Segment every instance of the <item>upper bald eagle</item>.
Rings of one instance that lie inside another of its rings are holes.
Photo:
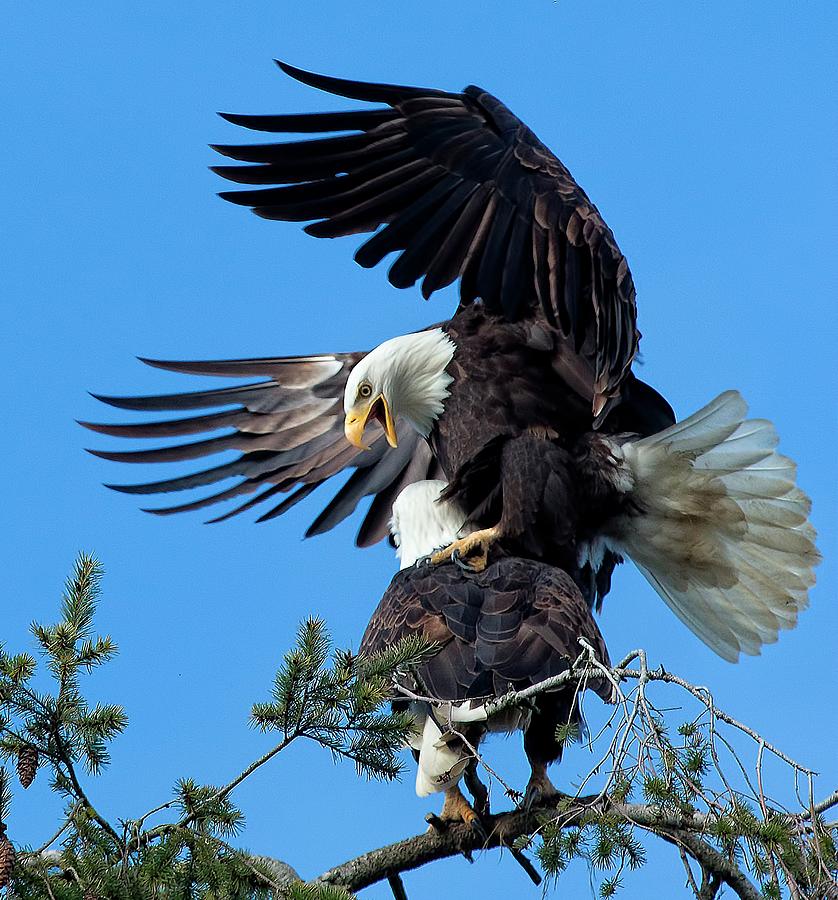
[[[278,62],[283,71],[303,83],[342,97],[386,104],[378,108],[332,113],[257,116],[222,114],[233,123],[264,132],[326,133],[329,137],[286,143],[249,146],[215,145],[219,154],[256,165],[213,167],[218,174],[237,183],[285,186],[224,193],[224,199],[252,207],[260,217],[290,221],[320,220],[305,229],[317,237],[334,237],[384,228],[358,250],[355,257],[361,266],[372,267],[393,251],[402,251],[388,273],[392,285],[406,288],[421,278],[423,296],[460,279],[460,313],[479,298],[484,309],[499,321],[530,320],[544,323],[552,334],[554,365],[597,418],[619,395],[638,348],[635,291],[628,265],[601,215],[558,158],[499,100],[476,86],[455,94],[435,89],[358,82],[318,75]]]
[[[384,431],[363,454],[344,439],[340,406],[362,353],[225,362],[149,363],[177,371],[219,375],[266,375],[270,381],[244,387],[147,398],[101,397],[115,406],[143,410],[212,408],[240,404],[235,410],[168,422],[137,425],[88,425],[103,433],[129,437],[169,437],[232,428],[232,433],[181,446],[132,453],[96,452],[108,458],[139,463],[192,459],[231,448],[243,451],[239,459],[193,475],[117,489],[144,494],[198,487],[239,475],[243,480],[218,494],[156,512],[199,508],[219,500],[255,493],[237,512],[299,487],[264,516],[277,515],[337,472],[349,466],[359,469],[312,526],[310,534],[326,530],[346,516],[364,495],[377,495],[358,538],[362,545],[384,537],[393,499],[406,484],[428,477],[454,477],[485,448],[499,449],[498,438],[532,432],[558,435],[566,449],[591,428],[648,435],[675,421],[666,400],[629,372],[639,341],[632,278],[609,228],[559,160],[499,101],[476,87],[455,95],[440,90],[364,84],[319,76],[282,65],[294,78],[337,94],[387,104],[382,108],[337,113],[269,116],[225,116],[235,123],[270,132],[353,132],[308,141],[215,149],[254,166],[215,168],[225,178],[245,183],[288,185],[222,195],[269,218],[321,221],[306,230],[321,237],[369,231],[386,224],[356,255],[361,265],[372,265],[392,250],[404,251],[390,271],[390,282],[404,287],[424,275],[425,295],[459,278],[461,301],[455,315],[442,326],[455,353],[447,378],[455,382],[439,422],[443,393],[437,368],[426,387],[434,416],[408,422],[406,404],[401,423],[388,407],[389,395],[373,396],[366,415],[381,419]],[[614,559],[606,553],[597,589],[604,594]],[[564,551],[552,561],[574,570]],[[430,450],[421,438],[438,425]],[[545,500],[534,485],[532,502],[543,507]],[[362,444],[357,431],[347,422],[347,436]],[[435,353],[425,362],[433,368],[441,357]]]

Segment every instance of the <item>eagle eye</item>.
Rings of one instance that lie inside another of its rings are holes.
[[[368,383],[362,383],[358,389],[358,397],[365,399],[367,399],[371,396],[372,392],[372,386]]]

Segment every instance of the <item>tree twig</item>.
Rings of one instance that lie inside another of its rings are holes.
[[[735,864],[695,833],[676,828],[654,828],[655,833],[665,840],[685,850],[697,860],[704,870],[727,884],[741,900],[764,900],[764,896]],[[709,896],[715,896],[715,892]]]
[[[55,741],[61,764],[63,764],[72,787],[79,804],[84,806],[90,815],[111,838],[117,847],[122,847],[122,841],[119,835],[111,825],[98,811],[93,805],[80,783],[76,774],[71,754],[61,734],[56,730],[54,734]]]
[[[204,805],[226,798],[235,788],[258,769],[287,747],[299,735],[293,734],[289,737],[285,737],[276,745],[248,766],[237,776],[213,794]],[[161,824],[141,834],[142,844],[167,834],[176,829],[185,827],[193,821],[198,813],[192,813],[182,817],[178,822]],[[165,808],[172,803],[162,805],[154,812]]]
[[[394,873],[387,878],[389,884],[393,893],[395,900],[408,900],[407,894],[402,879],[398,873]]]

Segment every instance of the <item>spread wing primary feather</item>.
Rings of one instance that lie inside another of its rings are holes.
[[[258,521],[275,518],[341,470],[355,468],[354,473],[309,528],[307,535],[323,533],[348,516],[364,496],[376,496],[357,535],[359,546],[374,543],[386,535],[393,500],[408,483],[434,476],[436,467],[426,443],[405,423],[399,424],[399,447],[392,450],[379,432],[368,451],[358,451],[344,437],[343,394],[348,374],[365,353],[347,353],[316,356],[219,361],[183,362],[144,360],[148,365],[176,372],[223,377],[264,377],[259,381],[220,389],[142,397],[94,396],[113,407],[144,412],[220,410],[199,415],[137,424],[80,423],[97,433],[121,437],[159,439],[202,435],[224,430],[220,435],[154,449],[123,452],[90,450],[97,457],[129,463],[159,463],[199,459],[228,449],[241,451],[237,459],[188,474],[150,483],[108,486],[122,492],[141,495],[176,492],[213,485],[237,477],[234,485],[186,503],[148,510],[159,515],[203,508],[225,500],[247,497],[245,502],[210,521],[220,521],[261,504],[272,503]]]
[[[326,137],[279,143],[214,146],[220,154],[251,165],[213,167],[221,177],[259,188],[222,193],[223,198],[249,207],[262,218],[311,222],[305,230],[318,238],[376,232],[355,254],[360,265],[371,268],[393,251],[400,252],[388,276],[394,287],[408,287],[421,278],[424,297],[459,279],[461,308],[480,298],[490,312],[512,319],[541,316],[589,361],[593,374],[594,415],[617,393],[636,353],[640,335],[636,326],[635,290],[628,266],[608,225],[563,164],[501,101],[474,85],[457,94],[425,88],[365,83],[317,75],[280,62],[282,70],[300,82],[339,96],[386,105],[347,112],[283,115],[222,115],[232,123],[263,132],[320,134]]]

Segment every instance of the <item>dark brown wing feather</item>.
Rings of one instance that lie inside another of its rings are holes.
[[[348,374],[365,353],[351,353],[320,356],[192,362],[142,360],[149,365],[181,373],[234,377],[262,377],[268,379],[239,386],[185,393],[140,397],[93,396],[114,407],[145,412],[201,410],[221,410],[189,417],[130,424],[79,423],[92,431],[110,436],[146,439],[182,438],[191,435],[212,436],[148,450],[124,451],[90,450],[95,456],[127,463],[176,462],[204,458],[226,450],[239,450],[239,457],[210,468],[156,482],[108,486],[120,492],[143,495],[184,491],[238,478],[234,484],[212,494],[175,505],[147,510],[158,515],[201,509],[223,501],[247,498],[243,503],[209,521],[220,521],[273,500],[257,521],[272,519],[298,503],[326,480],[349,468],[355,471],[307,531],[307,536],[326,532],[350,515],[364,497],[373,495],[375,499],[364,520],[356,542],[364,547],[386,537],[392,503],[400,489],[413,481],[433,477],[435,467],[428,446],[406,422],[398,425],[399,447],[392,450],[380,433],[368,451],[358,451],[344,437],[342,399]]]
[[[526,559],[504,558],[492,563],[481,574],[467,574],[453,564],[413,567],[399,572],[388,587],[363,636],[359,652],[370,653],[386,648],[407,635],[418,633],[442,645],[440,651],[418,671],[423,683],[436,699],[455,700],[503,694],[511,688],[519,690],[565,671],[580,652],[579,636],[589,640],[601,661],[609,663],[605,643],[589,609],[571,578],[559,569]],[[603,681],[593,681],[588,685],[608,701],[612,696],[611,686]]]
[[[274,186],[220,194],[229,201],[251,207],[261,217],[290,221],[314,221],[304,230],[321,238],[380,230],[357,251],[356,260],[365,267],[374,266],[390,252],[401,251],[388,273],[392,285],[405,288],[421,278],[424,297],[460,278],[461,307],[480,298],[491,311],[511,320],[535,314],[544,316],[579,351],[591,359],[595,416],[618,390],[638,349],[635,291],[629,268],[610,229],[561,161],[495,97],[472,85],[459,94],[424,88],[358,82],[312,74],[280,62],[281,69],[298,81],[343,97],[387,104],[381,108],[345,112],[271,116],[223,115],[227,120],[251,129],[276,133],[305,132],[331,135],[310,140],[248,146],[216,145],[219,153],[252,166],[216,166],[216,173],[238,183]]]

